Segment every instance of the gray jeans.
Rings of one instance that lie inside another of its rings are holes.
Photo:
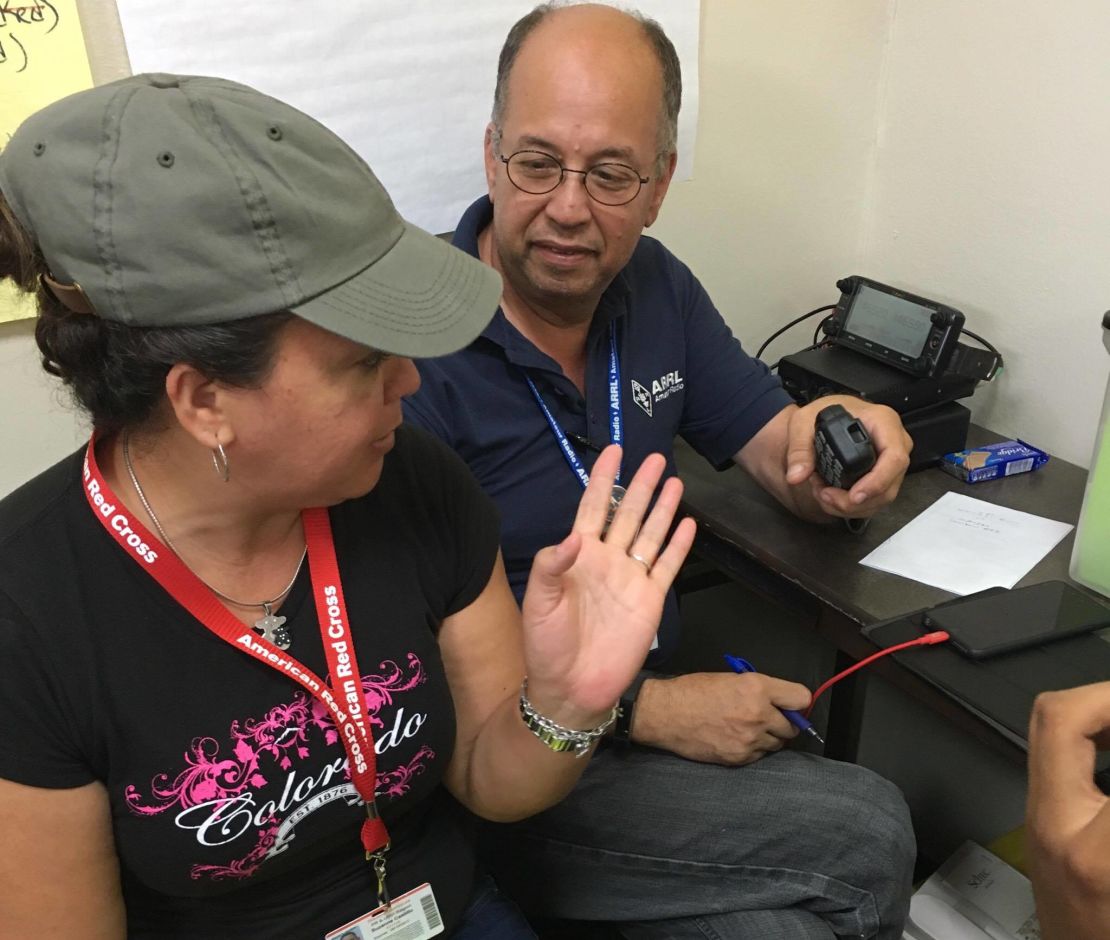
[[[732,768],[696,763],[651,749],[607,745],[595,755],[577,787],[563,803],[522,823],[483,827],[483,856],[504,890],[534,916],[617,922],[626,938],[690,938],[720,940],[830,940],[835,937],[901,938],[910,892],[916,843],[905,802],[896,787],[867,769],[794,751],[778,752],[745,767]]]

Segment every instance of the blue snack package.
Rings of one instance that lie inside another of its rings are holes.
[[[944,455],[941,460],[941,469],[969,483],[976,483],[1035,470],[1048,462],[1049,456],[1043,451],[1019,440],[1011,440]]]

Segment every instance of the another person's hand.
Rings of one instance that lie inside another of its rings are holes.
[[[907,470],[913,442],[905,430],[897,413],[887,406],[874,404],[849,396],[833,395],[820,398],[793,411],[789,420],[786,459],[786,480],[790,486],[809,486],[817,503],[829,515],[841,517],[868,517],[895,499]],[[840,404],[863,424],[871,438],[877,454],[877,462],[873,468],[847,491],[826,485],[816,470],[814,439],[816,417],[822,409],[833,404]]]
[[[589,728],[608,712],[642,665],[658,628],[665,597],[694,540],[694,520],[683,519],[667,541],[683,488],[675,476],[665,481],[649,514],[648,509],[666,464],[659,454],[649,456],[633,477],[610,525],[605,528],[610,497],[621,454],[620,447],[610,446],[597,458],[570,534],[562,543],[537,553],[522,606],[525,660],[531,701],[542,714],[567,727]]]
[[[1110,801],[1093,783],[1096,750],[1110,748],[1110,681],[1058,692],[1044,693],[1035,702],[1029,731],[1029,784],[1027,810],[1027,832],[1031,873],[1044,940],[1103,940],[1110,935]]]
[[[638,693],[631,736],[635,742],[665,749],[688,759],[719,764],[738,765],[750,763],[780,748],[798,732],[783,715],[779,708],[802,710],[809,706],[812,694],[804,685],[756,673],[733,674],[724,672],[689,674],[670,679],[647,680]]]

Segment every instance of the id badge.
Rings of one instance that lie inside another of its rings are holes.
[[[324,940],[424,940],[442,933],[444,926],[430,884],[426,883],[393,900],[389,908],[381,906],[333,931],[326,934]]]

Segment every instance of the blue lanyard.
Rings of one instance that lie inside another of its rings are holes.
[[[623,445],[623,427],[622,422],[620,369],[615,324],[611,324],[609,332],[609,365],[608,369],[609,391],[609,422],[611,443]],[[541,411],[546,419],[567,462],[584,488],[588,485],[589,477],[584,465],[568,438],[542,397],[531,376],[525,371],[524,376]],[[619,469],[614,483],[619,483],[621,473]]]

